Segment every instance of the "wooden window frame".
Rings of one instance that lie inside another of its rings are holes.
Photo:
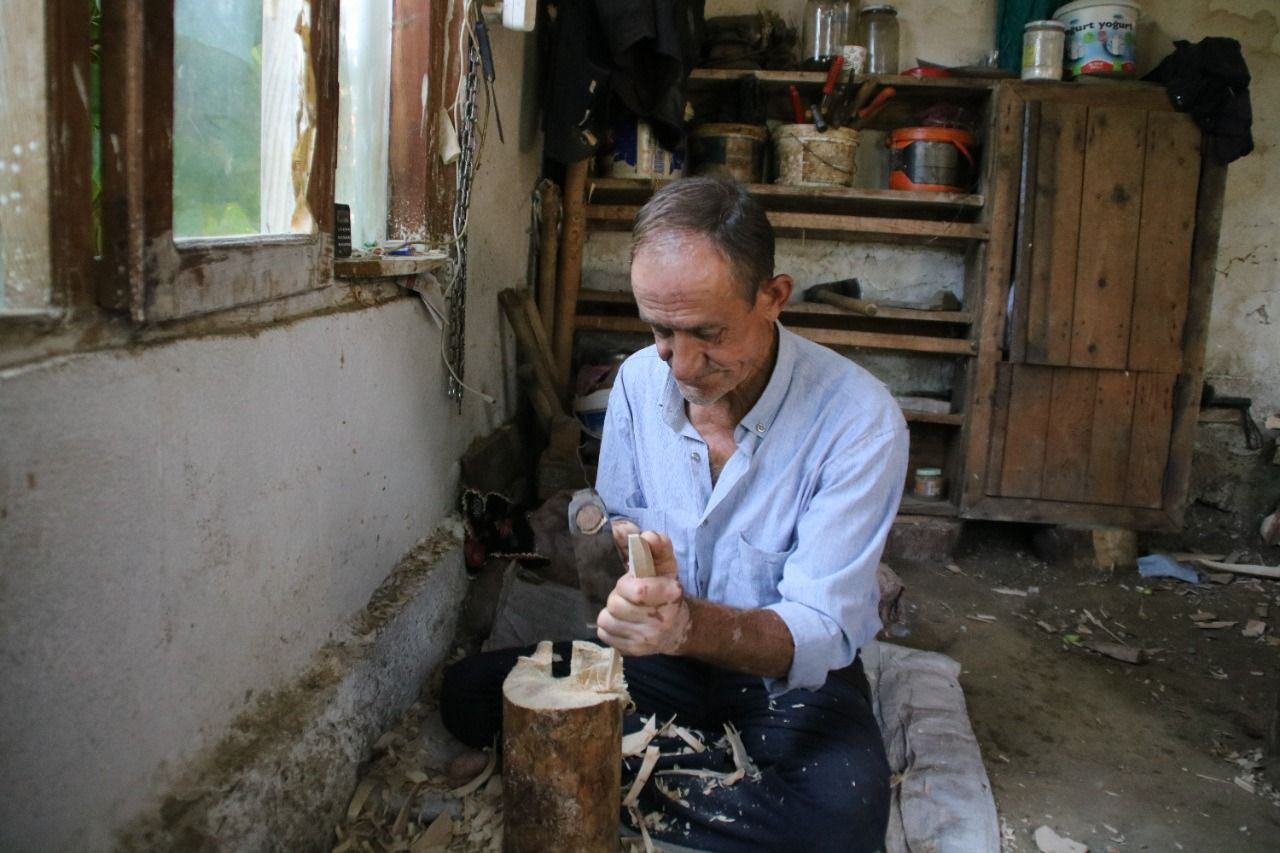
[[[102,143],[104,255],[98,300],[103,307],[124,311],[137,323],[160,323],[281,298],[328,286],[332,280],[334,176],[337,142],[338,0],[310,0],[310,27],[307,59],[312,89],[314,143],[306,195],[313,221],[311,234],[254,236],[246,239],[174,240],[172,224],[173,197],[174,3],[133,1],[103,4],[103,80],[114,81],[102,89]]]

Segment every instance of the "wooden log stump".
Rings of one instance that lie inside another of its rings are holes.
[[[628,698],[622,674],[622,658],[615,650],[580,641],[574,642],[570,674],[563,678],[552,677],[552,643],[542,642],[533,656],[521,658],[503,683],[503,772],[504,818],[503,849],[509,853],[539,853],[550,850],[613,853],[618,849],[621,771],[621,738],[623,710]]]

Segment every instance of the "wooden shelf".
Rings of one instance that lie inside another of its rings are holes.
[[[945,217],[953,219],[975,215],[984,206],[984,197],[979,194],[946,193],[869,188],[826,186],[802,186],[756,183],[747,185],[747,189],[767,210],[817,213],[877,215],[902,218],[925,217]],[[598,205],[641,205],[657,189],[670,183],[672,179],[595,177],[588,180],[587,197],[590,203]]]
[[[830,346],[856,347],[971,357],[976,354],[976,343],[966,339],[854,330],[792,326],[789,330],[810,340]],[[624,332],[646,334],[651,332],[649,326],[632,316],[589,314],[578,313],[575,322],[575,331]]]
[[[783,312],[784,317],[788,315],[807,318],[818,317],[845,318],[874,321],[888,320],[966,325],[973,324],[975,317],[974,312],[965,311],[934,311],[918,309],[879,306],[875,316],[860,315],[837,307],[819,303],[798,302],[789,304]]]
[[[908,491],[903,494],[899,505],[898,514],[906,515],[955,516],[959,514],[957,506],[950,498],[938,499],[925,499],[916,497]]]
[[[883,242],[908,242],[918,244],[920,237],[942,242],[986,241],[989,236],[989,227],[983,223],[907,219],[777,211],[769,211],[768,216],[777,236],[836,240],[862,237]],[[588,204],[585,211],[588,222],[610,230],[629,230],[639,209],[639,205],[616,205]]]
[[[988,93],[1000,80],[995,78],[961,77],[919,77],[900,75],[880,75],[862,74],[855,77],[855,82],[880,86],[890,86],[907,91],[914,95],[934,93],[953,96],[958,92]],[[825,71],[812,72],[734,69],[694,68],[688,79],[691,84],[704,83],[731,83],[751,76],[768,86],[809,85],[823,86],[827,75]]]
[[[958,427],[963,425],[965,417],[962,413],[938,413],[904,409],[902,413],[908,422],[933,424]]]

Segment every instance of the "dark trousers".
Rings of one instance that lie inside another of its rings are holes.
[[[704,732],[708,747],[722,737],[725,722],[735,726],[760,775],[726,787],[689,775],[662,775],[660,771],[673,768],[731,771],[735,768],[727,749],[720,748],[697,754],[672,755],[684,742],[657,740],[664,754],[639,800],[642,813],[661,812],[663,819],[649,834],[682,846],[711,851],[878,851],[882,847],[889,811],[889,770],[860,661],[829,678],[819,690],[794,690],[770,700],[759,677],[737,674],[693,659],[658,655],[624,658],[624,674],[636,709],[624,719],[624,732],[636,731],[651,714],[660,725],[675,715],[677,724]],[[490,747],[501,728],[501,685],[519,655],[532,653],[532,648],[493,651],[461,660],[445,671],[441,700],[444,724],[455,737],[474,748]],[[624,762],[623,792],[640,764],[637,757]],[[554,651],[567,662],[570,645],[557,643]]]

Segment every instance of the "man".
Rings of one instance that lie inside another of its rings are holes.
[[[596,488],[615,517],[618,536],[641,529],[653,552],[658,578],[620,577],[597,621],[599,639],[623,653],[625,673],[638,716],[654,715],[713,733],[732,723],[761,773],[731,786],[704,785],[646,786],[641,808],[663,813],[657,836],[694,849],[875,851],[882,845],[888,810],[888,771],[857,650],[880,629],[875,570],[901,494],[907,462],[906,426],[893,399],[879,382],[844,357],[784,330],[777,321],[793,290],[791,277],[773,274],[774,238],[766,216],[740,185],[718,179],[696,178],[674,182],[656,193],[636,217],[630,278],[641,318],[653,329],[655,344],[629,357],[615,381],[607,412]],[[658,767],[713,767],[724,755],[668,756]],[[466,729],[465,716],[445,695],[446,724]],[[446,694],[466,694],[459,671],[446,675]]]

